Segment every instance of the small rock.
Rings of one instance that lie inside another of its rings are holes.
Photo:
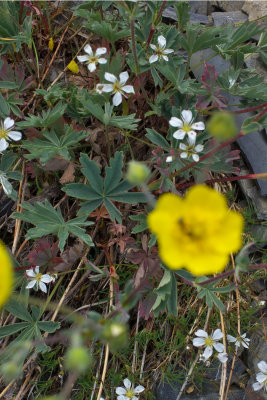
[[[260,59],[259,55],[256,53],[251,54],[245,58],[245,63],[248,69],[255,69],[258,75],[262,76],[264,79],[264,83],[267,84],[267,69]]]
[[[210,24],[210,22],[209,18],[205,15],[198,14],[193,12],[190,12],[190,23],[198,23],[206,25]],[[168,8],[164,9],[163,14],[162,13],[163,18],[168,19],[172,21],[176,21],[176,23],[178,19],[177,18],[175,10],[173,7],[166,7]]]
[[[230,24],[242,23],[246,21],[247,21],[248,18],[246,14],[241,11],[233,11],[231,12],[213,12],[211,15],[213,19],[215,27],[216,26],[218,26],[229,23]]]
[[[228,12],[232,12],[241,10],[243,5],[245,1],[244,0],[242,1],[217,1],[218,7],[222,9],[224,11]]]
[[[189,4],[191,8],[191,12],[194,13],[198,14],[207,15],[208,3],[208,1],[189,1]]]
[[[242,11],[243,11],[248,14],[249,18],[249,22],[250,21],[263,17],[267,16],[267,1],[260,1],[252,0],[254,1],[248,0],[247,0],[243,2]],[[236,3],[234,2],[228,2],[231,3]]]

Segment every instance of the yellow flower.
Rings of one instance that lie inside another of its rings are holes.
[[[52,37],[50,37],[48,45],[50,51],[53,51],[54,47],[54,42]]]
[[[177,270],[183,268],[188,269],[192,274],[197,275],[214,274],[220,272],[226,267],[230,253],[235,252],[242,246],[242,241],[243,217],[239,214],[228,209],[225,197],[209,187],[202,185],[196,185],[189,190],[184,199],[174,194],[168,193],[161,196],[158,201],[156,207],[148,216],[148,225],[151,231],[157,235],[159,249],[159,253],[164,263],[171,269]]]
[[[0,307],[5,303],[10,294],[12,289],[13,279],[12,262],[8,253],[4,245],[0,242]]]
[[[77,64],[73,59],[67,66],[68,69],[72,72],[76,74],[79,73],[79,68]]]

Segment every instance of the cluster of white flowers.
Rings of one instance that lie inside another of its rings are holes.
[[[137,396],[145,390],[145,389],[142,385],[138,385],[138,386],[134,388],[134,386],[128,378],[125,378],[123,381],[124,387],[117,387],[116,390],[116,394],[118,395],[117,400],[138,400],[138,397],[136,397],[137,394]]]
[[[198,153],[202,152],[205,147],[201,144],[196,144],[196,140],[197,134],[195,131],[201,131],[205,129],[205,124],[202,122],[197,122],[193,123],[193,118],[191,110],[183,110],[181,114],[181,119],[174,117],[170,118],[169,124],[173,127],[180,128],[173,133],[173,137],[178,140],[183,140],[185,137],[187,141],[186,143],[180,143],[179,147],[182,152],[180,153],[180,157],[185,159],[186,158],[190,159],[191,157],[195,162],[199,162],[199,157]],[[166,159],[166,162],[170,162],[173,161],[173,157],[169,155]]]
[[[55,282],[56,278],[57,278],[57,274],[41,274],[40,271],[40,267],[36,265],[35,269],[32,269],[26,270],[26,276],[30,281],[26,287],[28,289],[33,288],[35,285],[37,290],[39,289],[45,293],[47,293],[47,288],[46,284],[50,283],[51,282]]]
[[[217,357],[222,363],[226,362],[228,358],[225,347],[220,341],[223,337],[223,333],[220,329],[216,329],[210,336],[205,330],[200,329],[195,332],[195,334],[197,337],[193,339],[193,346],[200,347],[205,346],[205,350],[200,356],[200,360],[206,362],[210,358],[213,353],[213,348],[218,352]],[[248,348],[250,339],[246,338],[246,332],[244,334],[236,338],[230,335],[227,335],[228,342],[235,344],[236,350],[242,345],[244,348]]]

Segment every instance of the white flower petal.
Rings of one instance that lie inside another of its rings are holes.
[[[11,128],[13,125],[14,127],[14,120],[9,117],[7,117],[4,121],[4,129],[7,130]]]
[[[30,270],[26,270],[26,275],[29,277],[35,277],[36,275],[36,274],[33,269],[28,269]]]
[[[131,400],[137,400],[139,399],[135,396],[131,397]],[[128,397],[128,399],[129,399],[129,398]]]
[[[127,85],[123,86],[122,90],[127,93],[135,93],[134,88],[134,87],[130,85]]]
[[[176,127],[181,128],[183,125],[183,121],[176,117],[172,117],[169,122],[169,123],[172,127]]]
[[[130,389],[132,385],[131,381],[127,378],[126,377],[123,381],[123,383],[125,387],[125,388],[129,390]]]
[[[169,54],[175,51],[172,49],[165,49],[163,52],[163,54]]]
[[[95,53],[95,56],[98,57],[101,55],[106,54],[107,50],[105,47],[100,47],[102,48],[98,48]]]
[[[205,331],[201,329],[198,329],[195,333],[196,336],[201,337],[207,338],[208,337],[208,333]]]
[[[212,347],[208,346],[209,347],[206,347],[203,353],[203,356],[207,359],[211,357],[209,356],[211,356],[213,352]]]
[[[157,40],[160,47],[160,48],[164,48],[166,45],[166,39],[161,35],[160,35]]]
[[[215,340],[219,340],[223,338],[223,334],[221,330],[222,329],[216,329],[212,335],[212,339]]]
[[[216,350],[216,351],[220,353],[220,352],[224,352],[225,350],[224,345],[222,343],[218,342],[214,342],[213,345],[213,346]]]
[[[93,56],[93,52],[91,47],[88,43],[84,48],[84,50],[88,55]]]
[[[187,138],[188,140],[189,145],[193,147],[195,144],[196,137],[194,136],[189,135]]]
[[[192,159],[196,162],[200,161],[199,160],[199,156],[196,154],[192,154]]]
[[[110,73],[107,72],[106,71],[104,76],[106,80],[110,82],[115,83],[117,80],[116,76]]]
[[[205,339],[203,338],[194,338],[193,341],[193,345],[197,347],[199,347],[205,345]]]
[[[217,358],[218,356],[219,361],[223,363],[227,362],[228,358],[228,357],[227,353],[218,353]]]
[[[263,384],[262,384],[258,382],[257,382],[253,384],[252,383],[252,387],[254,391],[258,391],[259,390],[263,387]]]
[[[5,139],[0,139],[0,152],[2,152],[6,150],[8,148],[9,144]]]
[[[257,381],[261,383],[263,383],[266,379],[267,378],[266,374],[265,374],[261,372],[257,374],[256,377]]]
[[[168,163],[173,161],[173,157],[172,156],[168,156],[166,159],[166,163],[167,161]]]
[[[184,159],[188,157],[188,154],[186,152],[182,152],[180,155],[180,157]]]
[[[264,361],[260,361],[257,365],[261,372],[265,373],[266,375],[267,371],[267,363]]]
[[[182,150],[187,150],[188,146],[183,143],[180,143],[179,148]],[[206,336],[198,335],[197,336],[205,337]]]
[[[155,62],[158,61],[158,55],[152,55],[151,57],[150,55],[149,62],[151,64]]]
[[[164,55],[162,55],[162,57],[164,60],[168,62],[168,56]]]
[[[152,44],[150,44],[150,48],[156,51],[157,49],[156,45]]]
[[[202,122],[197,122],[193,124],[192,124],[191,128],[193,129],[200,130],[204,130],[205,128],[205,124]]]
[[[231,335],[227,335],[227,339],[230,343],[234,343],[238,340],[236,338]]]
[[[97,88],[100,87],[99,85],[101,85],[101,92],[102,91],[108,93],[113,91],[113,84],[97,84]]]
[[[104,58],[99,58],[98,61],[99,64],[106,64],[107,62],[108,61]]]
[[[195,151],[198,152],[202,152],[204,148],[204,146],[200,144],[199,144],[195,146]]]
[[[28,289],[33,288],[37,282],[36,280],[31,280],[26,287]]]
[[[144,391],[145,389],[142,385],[138,385],[134,390],[134,393],[137,394],[138,394]]]
[[[48,283],[49,283],[54,279],[48,274],[44,274],[43,276],[42,274],[41,281],[41,282]]]
[[[21,132],[17,131],[12,131],[8,132],[8,137],[15,141],[17,141],[21,139],[22,137],[22,136]]]
[[[121,395],[127,394],[126,393],[126,389],[122,387],[117,387],[116,390],[116,394]]]
[[[113,105],[116,106],[120,105],[122,101],[122,97],[121,93],[117,92],[116,91],[115,96],[114,94],[112,101],[113,99]]]
[[[192,131],[190,131],[186,134],[188,134],[188,139],[194,142],[195,144],[196,138],[196,132]]]
[[[83,55],[81,56],[77,56],[78,61],[81,62],[85,62],[89,60],[89,56],[87,55]]]
[[[120,82],[123,86],[129,78],[129,75],[127,71],[120,73],[119,76]]]
[[[40,281],[39,284],[41,291],[44,291],[42,292],[47,293],[47,288],[45,284],[46,283],[44,283]]]
[[[180,140],[184,139],[186,132],[184,130],[180,129],[178,130],[173,133],[173,137],[179,140]]]
[[[35,273],[38,274],[39,274],[40,268],[41,267],[37,266],[35,268]]]
[[[129,400],[129,398],[123,395],[119,395],[117,398],[117,400]]]
[[[94,72],[96,69],[96,63],[94,62],[92,62],[88,64],[88,68],[90,72]]]
[[[183,110],[182,113],[182,117],[184,121],[186,124],[190,124],[190,123],[192,119],[192,112],[189,110]]]

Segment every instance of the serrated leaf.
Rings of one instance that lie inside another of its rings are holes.
[[[18,323],[15,323],[11,325],[8,325],[0,327],[0,338],[4,338],[5,337],[10,336],[20,331],[26,327],[27,327],[29,323],[27,322],[22,322]]]
[[[147,128],[146,129],[147,133],[148,132],[145,136],[154,144],[168,150],[170,149],[170,145],[166,139],[160,134],[153,129]]]
[[[89,159],[86,154],[81,154],[80,161],[83,166],[84,167],[80,170],[87,179],[90,186],[82,184],[69,184],[63,189],[68,195],[88,201],[82,204],[78,215],[82,215],[85,213],[89,214],[102,204],[104,204],[112,220],[116,220],[121,224],[121,213],[113,203],[112,201],[116,201],[124,203],[131,203],[146,202],[146,198],[144,194],[139,192],[127,192],[135,185],[131,185],[127,180],[121,180],[122,176],[123,156],[122,152],[116,152],[115,157],[110,160],[110,166],[105,168],[106,174],[105,180],[100,175],[100,171],[95,162]]]
[[[91,246],[94,246],[91,238],[81,226],[87,226],[92,224],[92,222],[85,221],[87,217],[85,216],[73,219],[66,222],[64,220],[60,208],[54,209],[47,199],[44,204],[39,202],[32,205],[26,202],[22,203],[22,209],[27,210],[22,213],[14,213],[13,217],[37,226],[28,230],[26,237],[29,239],[34,239],[51,234],[55,234],[59,239],[59,248],[62,253],[67,239],[70,233],[71,233],[78,237]]]

